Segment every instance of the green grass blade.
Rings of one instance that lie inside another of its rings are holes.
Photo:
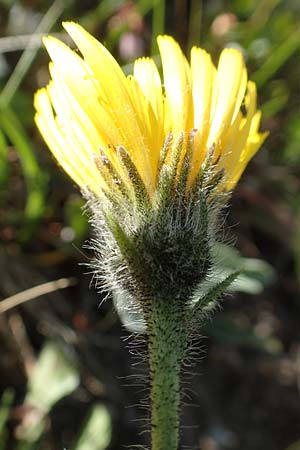
[[[11,76],[2,90],[0,97],[0,104],[4,106],[8,105],[16,92],[30,67],[38,51],[38,47],[32,48],[31,42],[36,40],[36,34],[46,33],[50,30],[64,10],[64,4],[60,0],[56,0],[50,7],[42,19],[32,36],[32,40],[29,40],[27,46],[21,56]]]
[[[159,34],[163,34],[164,33],[165,23],[165,0],[159,0],[161,1],[154,2],[153,8],[152,19],[152,49],[151,54],[153,55],[158,53],[158,48],[156,40],[156,38]]]
[[[200,44],[201,28],[202,16],[203,12],[202,1],[196,0],[192,0],[190,4],[190,8],[188,28],[188,51],[193,45],[199,46]]]
[[[2,395],[0,402],[0,450],[4,450],[6,446],[7,435],[8,431],[6,426],[7,422],[10,412],[11,406],[13,402],[14,398],[14,393],[12,389],[8,388],[9,389],[6,389]]]
[[[252,78],[256,83],[259,89],[263,86],[268,80],[272,78],[275,73],[284,65],[293,54],[296,50],[300,48],[300,28],[291,34],[289,38],[282,43],[279,47],[272,52],[270,56],[262,66],[253,74]]]
[[[20,236],[21,240],[26,240],[30,236],[33,226],[42,216],[44,210],[45,200],[44,202],[47,178],[45,173],[43,173],[36,160],[32,146],[22,125],[12,109],[7,107],[1,110],[0,119],[0,126],[4,132],[16,149],[19,155],[27,188],[27,199],[24,214],[24,227]]]
[[[7,144],[5,136],[1,129],[0,130],[0,197],[5,185],[8,177],[9,171],[8,159],[8,155]]]

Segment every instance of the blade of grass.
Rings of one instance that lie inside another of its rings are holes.
[[[3,89],[0,95],[0,104],[4,106],[8,105],[13,97],[30,67],[35,57],[39,47],[32,47],[36,40],[36,34],[47,33],[52,27],[62,13],[65,7],[64,3],[59,0],[56,0],[51,6],[43,17],[31,39],[28,41],[27,46],[20,58],[12,74]]]
[[[86,14],[80,23],[86,28],[90,30],[93,26],[97,25],[98,27],[104,22],[116,13],[116,11],[122,7],[125,3],[125,0],[113,0],[115,1],[107,0],[103,0],[99,2],[98,6],[90,12]]]
[[[7,154],[8,154],[7,147],[7,143],[4,135],[1,129],[0,130],[0,192],[2,192],[2,190],[6,183],[8,176],[9,172],[9,168]]]
[[[160,11],[161,17],[158,17],[152,21],[160,21],[160,26],[157,22],[157,29],[152,31],[152,55],[158,53],[158,46],[155,47],[156,42],[155,41],[156,35],[164,31],[164,10],[165,0],[136,0],[135,7],[143,18],[147,14],[152,10],[154,14],[156,14],[154,11],[156,7]],[[105,44],[108,49],[111,50],[115,47],[121,35],[124,31],[128,30],[128,25],[125,23],[117,27],[112,28],[107,34],[105,38]],[[115,7],[113,11],[112,6],[111,4],[109,10],[113,12],[119,8]],[[102,16],[99,20],[102,22],[103,20]],[[98,7],[97,13],[99,13],[99,9]],[[120,5],[117,3],[118,7]],[[157,11],[157,15],[159,14]],[[132,67],[132,65],[129,66]]]
[[[153,6],[152,19],[152,35],[151,54],[157,54],[158,52],[158,48],[156,40],[156,38],[159,34],[163,34],[164,33],[165,23],[165,0],[162,0],[155,2]]]
[[[73,277],[69,278],[63,278],[45,283],[39,285],[25,290],[21,292],[11,296],[1,301],[0,302],[0,314],[1,314],[21,304],[25,303],[38,297],[43,296],[50,293],[73,286],[77,283],[77,280]],[[1,419],[0,422],[1,425]]]
[[[37,162],[34,153],[33,148],[21,123],[11,108],[7,107],[3,111],[2,109],[0,116],[0,126],[18,152],[27,186],[27,199],[24,214],[24,226],[21,233],[20,238],[23,241],[28,239],[32,231],[33,226],[41,218],[45,204],[45,195],[47,178],[46,174],[42,171]]]
[[[29,34],[13,36],[1,37],[0,40],[0,53],[7,53],[19,51],[22,51],[27,48],[38,49],[41,45],[41,40],[45,33],[39,33],[41,34],[34,33],[33,35]],[[62,33],[52,33],[52,35],[64,41],[65,37]]]
[[[263,0],[258,2],[254,9],[253,13],[247,20],[240,23],[241,24],[236,24],[235,30],[233,34],[235,36],[234,40],[241,41],[243,42],[243,46],[246,48],[260,35],[262,31],[272,19],[271,17],[274,11],[281,0]]]
[[[191,0],[190,7],[189,19],[188,30],[188,49],[189,49],[194,45],[195,45],[199,46],[200,44],[201,26],[202,16],[202,1],[196,0]]]
[[[136,6],[142,16],[144,16],[159,3],[163,0],[139,0],[136,2]]]
[[[280,69],[293,54],[296,50],[300,48],[300,28],[294,31],[287,40],[286,40],[276,49],[272,52],[270,56],[266,61],[252,76],[253,81],[257,84],[258,88],[263,87],[266,82]]]

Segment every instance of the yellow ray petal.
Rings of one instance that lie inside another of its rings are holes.
[[[246,104],[248,108],[247,117],[248,118],[244,119],[245,123],[244,127],[241,131],[242,138],[246,128],[247,132],[246,140],[244,137],[244,143],[243,147],[239,153],[239,158],[233,161],[230,167],[227,168],[227,172],[226,189],[233,189],[241,176],[245,168],[250,160],[261,146],[269,134],[268,132],[262,133],[258,133],[258,129],[260,124],[261,115],[261,111],[255,111],[256,103],[256,87],[254,83],[250,82],[248,84],[248,94],[246,98]]]
[[[193,47],[191,51],[191,65],[192,85],[192,89],[194,109],[194,128],[197,129],[208,128],[210,120],[210,112],[212,100],[213,85],[214,85],[216,70],[214,65],[212,62],[211,57],[204,49]]]
[[[206,147],[206,142],[209,132],[210,126],[213,89],[215,79],[216,71],[215,67],[212,62],[211,57],[206,51],[200,48],[193,47],[191,51],[191,64],[192,86],[194,113],[194,127],[197,131],[194,140],[194,153],[192,159],[192,164],[189,176],[189,184],[194,180],[205,157]]]
[[[138,58],[134,63],[134,77],[138,82],[143,93],[151,105],[154,113],[157,118],[162,122],[164,114],[163,109],[163,99],[162,86],[160,76],[156,65],[152,58]]]
[[[217,69],[213,65],[210,55],[203,50],[194,47],[191,52],[191,65],[189,65],[178,44],[170,36],[158,36],[158,43],[161,56],[164,79],[163,87],[156,65],[151,58],[141,58],[134,63],[134,75],[126,77],[113,56],[95,39],[76,23],[67,22],[64,26],[79,48],[82,57],[58,40],[50,37],[43,40],[53,62],[50,66],[52,81],[46,89],[36,96],[37,123],[54,154],[74,180],[81,186],[87,186],[95,192],[109,187],[105,183],[111,184],[117,175],[107,176],[99,182],[99,170],[117,172],[134,197],[133,184],[125,171],[116,148],[120,146],[125,147],[145,184],[151,199],[155,190],[160,151],[166,137],[171,133],[174,138],[164,162],[169,163],[176,144],[181,135],[183,143],[178,166],[180,172],[189,137],[194,136],[194,145],[188,182],[190,187],[209,149],[214,145],[217,169],[225,169],[223,188],[229,189],[236,183],[249,160],[265,139],[266,134],[258,134],[260,113],[256,111],[256,94],[255,85],[249,81],[246,98],[247,75],[241,53],[232,49],[226,49],[222,52]],[[104,163],[103,150],[113,167],[109,169]],[[244,97],[247,113],[244,117],[240,108]],[[98,168],[95,163],[95,154],[97,158]]]
[[[100,147],[109,159],[117,172],[129,190],[133,189],[123,169],[112,145],[115,144],[114,139],[109,139],[103,125],[106,121],[101,121],[101,124],[96,125],[86,111],[73,95],[69,88],[60,75],[53,63],[50,63],[50,71],[53,81],[48,89],[49,94],[56,113],[59,117],[60,123],[65,123],[65,128],[73,124],[77,123],[81,129],[83,142],[87,141],[83,151],[85,152],[89,149],[91,157],[100,156]],[[102,113],[99,117],[101,120]]]
[[[154,114],[152,107],[148,99],[145,97],[139,84],[135,77],[130,75],[128,78],[129,86],[129,91],[133,105],[136,111],[140,129],[144,138],[144,143],[147,148],[151,149],[149,156],[153,177],[156,180],[159,155],[164,141],[164,137],[162,125],[163,125],[162,121]]]
[[[222,140],[222,133],[226,134],[227,130],[234,121],[239,110],[245,93],[247,81],[247,75],[242,54],[238,50],[232,49],[225,49],[221,54],[219,61],[216,79],[215,90],[215,94],[216,102],[211,125],[208,142],[208,147],[215,143],[217,146]]]
[[[50,56],[53,62],[51,69],[52,75],[54,72],[59,73],[70,90],[72,94],[80,104],[84,105],[85,110],[101,133],[104,140],[114,146],[125,145],[131,149],[135,149],[142,157],[147,151],[142,152],[140,148],[136,149],[136,142],[133,148],[127,138],[128,128],[120,125],[111,104],[106,104],[102,96],[102,92],[99,84],[93,73],[89,67],[76,53],[72,51],[64,44],[55,38],[50,37],[44,39],[45,45]],[[141,167],[137,165],[138,170]],[[132,159],[136,162],[136,159]]]
[[[89,68],[79,56],[60,41],[52,37],[44,38],[45,46],[53,62],[50,66],[50,72],[53,78],[57,73],[68,87],[72,95],[77,100],[79,104],[84,105],[84,109],[95,125],[104,134],[103,138],[114,145],[120,145],[123,141],[122,137],[113,119],[109,105],[104,104],[101,98],[101,93],[99,84],[92,73]]]
[[[154,176],[156,179],[156,176],[159,154],[165,138],[164,127],[164,100],[161,81],[157,67],[152,58],[140,58],[134,62],[134,79],[136,79],[140,87],[142,93],[151,107],[153,115],[150,110],[148,114],[149,120],[149,129],[152,139],[153,152],[151,152],[151,159]],[[144,110],[148,111],[150,107],[146,106]],[[139,89],[135,89],[136,94]]]
[[[100,81],[102,93],[114,114],[116,125],[122,132],[123,142],[139,172],[149,192],[153,192],[154,182],[150,159],[150,149],[145,146],[144,138],[137,119],[137,114],[132,103],[130,95],[128,91],[128,84],[125,76],[120,67],[111,54],[106,50],[104,46],[77,24],[70,22],[63,23],[63,25],[78,47],[95,76]]]
[[[170,112],[172,119],[172,129],[175,135],[179,134],[182,131],[190,131],[193,127],[193,118],[192,97],[191,80],[190,67],[177,42],[169,36],[158,36],[157,40],[161,56],[163,69],[165,93],[170,107]]]
[[[46,89],[41,89],[35,94],[34,105],[37,112],[35,118],[36,123],[48,146],[59,163],[73,180],[83,189],[88,188],[97,195],[102,197],[102,189],[108,189],[93,161],[88,159],[78,151],[66,137],[60,128],[54,117],[50,100]]]
[[[263,144],[269,133],[265,132],[266,133],[261,133],[251,137],[244,150],[240,161],[235,167],[228,183],[226,187],[229,190],[233,190],[236,185],[244,171],[248,163],[258,150]]]
[[[246,96],[245,103],[247,114],[245,118],[242,118],[241,113],[239,113],[235,122],[230,128],[227,133],[226,145],[221,149],[221,155],[218,164],[218,169],[225,169],[226,175],[226,179],[230,180],[230,175],[235,166],[240,163],[239,162],[242,152],[246,145],[249,134],[252,121],[256,108],[256,85],[250,81],[248,83],[248,92]]]
[[[103,87],[103,94],[110,103],[112,95],[114,97],[119,97],[119,101],[124,102],[129,102],[127,88],[126,77],[118,63],[107,49],[97,40],[79,25],[73,22],[62,22],[65,29],[77,45],[85,60],[97,78],[100,80]],[[105,87],[114,88],[112,92],[106,90]]]

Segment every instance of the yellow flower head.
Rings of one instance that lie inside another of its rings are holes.
[[[217,68],[213,63],[209,54],[201,48],[193,47],[189,63],[174,39],[169,36],[158,36],[158,43],[162,63],[163,81],[152,58],[142,58],[135,61],[132,75],[126,77],[119,65],[104,46],[77,24],[68,21],[63,26],[74,41],[83,57],[52,36],[45,38],[44,42],[51,59],[50,67],[51,80],[46,88],[40,89],[35,95],[36,122],[41,133],[56,159],[73,180],[84,190],[88,190],[98,197],[111,190],[121,189],[120,184],[134,192],[133,182],[121,156],[125,153],[142,182],[151,200],[155,192],[161,164],[161,149],[165,148],[165,165],[171,164],[174,153],[179,149],[177,173],[181,170],[186,153],[190,151],[187,181],[187,186],[191,187],[209,152],[213,149],[213,164],[217,171],[222,171],[221,189],[225,191],[232,190],[248,162],[262,144],[268,133],[258,133],[261,115],[256,109],[256,88],[254,83],[247,80],[247,74],[242,55],[237,49],[223,49]]]

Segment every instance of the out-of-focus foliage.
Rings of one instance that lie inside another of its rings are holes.
[[[98,404],[93,407],[91,411],[87,421],[84,426],[81,432],[77,442],[75,445],[74,450],[106,450],[111,441],[111,418],[107,409],[107,408],[102,405]]]
[[[124,389],[124,377],[135,377],[137,372],[120,337],[137,330],[125,331],[108,301],[99,308],[102,299],[89,286],[88,267],[78,267],[78,262],[88,264],[92,255],[88,247],[83,245],[89,237],[88,213],[84,211],[80,192],[56,165],[34,126],[32,102],[33,92],[48,81],[48,58],[41,46],[41,34],[51,32],[66,40],[61,25],[62,20],[76,20],[102,41],[123,65],[126,73],[131,73],[133,59],[150,53],[159,62],[155,35],[166,32],[172,34],[188,52],[192,45],[200,45],[211,52],[216,61],[223,46],[235,46],[243,51],[252,80],[257,82],[259,105],[263,112],[263,128],[270,130],[270,136],[247,170],[232,199],[226,223],[226,237],[236,236],[237,252],[222,246],[218,255],[222,272],[243,266],[245,270],[234,287],[238,290],[225,299],[222,312],[198,334],[210,335],[209,343],[204,341],[209,356],[198,371],[203,375],[193,382],[192,389],[199,396],[190,402],[200,404],[199,410],[187,409],[184,420],[188,425],[184,440],[191,445],[198,440],[200,449],[295,450],[299,447],[300,400],[299,396],[300,232],[300,0],[234,0],[230,2],[189,0],[89,0],[85,2],[0,0],[0,247],[1,299],[48,281],[68,276],[77,277],[77,286],[29,302],[0,316],[0,450],[52,450],[62,448],[77,450],[116,450],[125,445],[131,447],[142,440],[140,421],[146,416],[138,408],[124,408],[139,402],[144,395],[136,389]],[[122,319],[132,321],[132,315]]]
[[[76,369],[63,350],[53,343],[47,343],[41,351],[38,359],[35,363],[29,378],[26,395],[24,401],[24,408],[30,409],[30,414],[25,418],[25,422],[20,425],[18,431],[18,436],[21,441],[28,444],[38,442],[41,435],[45,428],[45,418],[55,403],[75,390],[79,384],[79,376]]]

